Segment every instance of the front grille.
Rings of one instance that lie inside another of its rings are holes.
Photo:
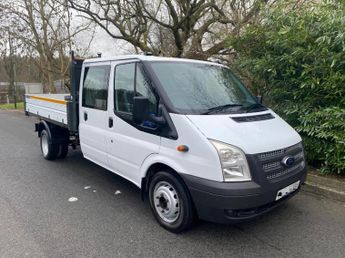
[[[298,144],[294,145],[287,148],[259,154],[258,153],[258,157],[261,162],[263,171],[266,177],[270,181],[277,181],[282,178],[288,175],[291,175],[300,171],[304,168],[305,164],[304,157],[303,148],[301,143]],[[282,161],[285,156],[290,156],[294,158],[294,164],[289,167],[285,166]]]

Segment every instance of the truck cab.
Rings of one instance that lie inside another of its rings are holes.
[[[280,205],[298,192],[306,177],[306,166],[302,141],[297,132],[275,113],[257,100],[229,68],[220,64],[196,60],[158,57],[141,55],[107,57],[82,60],[72,60],[71,80],[72,84],[71,95],[65,96],[65,114],[62,124],[52,112],[44,113],[37,98],[50,98],[46,96],[26,96],[26,114],[39,116],[40,122],[35,126],[40,138],[43,155],[49,159],[55,159],[61,152],[61,146],[79,145],[85,158],[127,179],[141,189],[142,197],[149,200],[153,214],[161,226],[173,232],[180,232],[189,228],[196,217],[213,222],[230,223],[251,219],[263,214]]]

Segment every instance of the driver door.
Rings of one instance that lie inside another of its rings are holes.
[[[158,107],[158,102],[157,98],[153,93],[152,89],[139,62],[115,62],[113,68],[114,84],[111,90],[112,102],[114,106],[113,110],[108,110],[109,119],[113,121],[109,124],[107,136],[108,159],[109,165],[112,170],[136,184],[140,186],[141,181],[140,172],[140,168],[145,159],[150,155],[159,152],[160,142],[160,136],[141,130],[133,121],[133,100],[134,96],[144,96],[148,98],[150,102],[150,112],[155,113]]]

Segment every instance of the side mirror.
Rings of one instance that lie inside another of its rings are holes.
[[[136,96],[135,98],[134,96],[133,111],[133,121],[138,124],[140,124],[144,122],[148,116],[149,110],[149,102],[148,98],[140,96]]]
[[[257,94],[256,99],[259,104],[262,104],[263,102],[263,96],[262,95],[258,95]]]

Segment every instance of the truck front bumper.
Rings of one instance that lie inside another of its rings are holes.
[[[304,169],[292,176],[275,183],[266,183],[261,185],[253,181],[249,182],[218,182],[200,178],[184,174],[181,174],[191,194],[197,212],[200,219],[218,223],[234,223],[249,220],[268,212],[273,209],[282,204],[297,193],[299,189],[282,198],[278,201],[275,200],[279,190],[300,180],[300,185],[304,183],[306,178],[307,170],[305,166]]]

